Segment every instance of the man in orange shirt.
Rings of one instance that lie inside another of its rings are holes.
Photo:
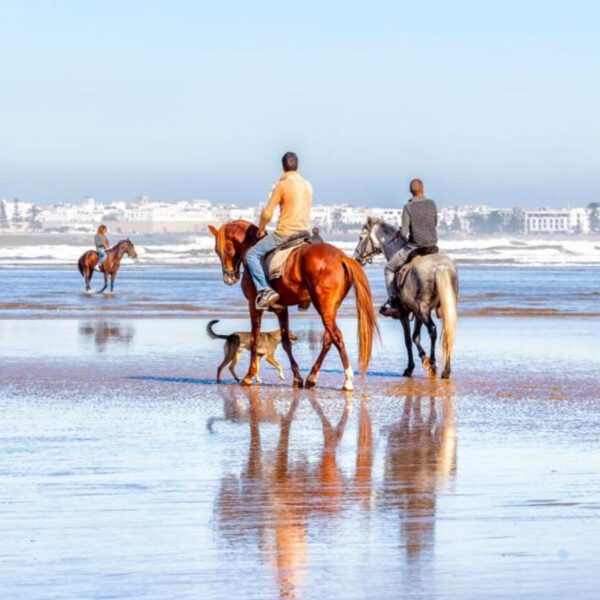
[[[264,255],[281,245],[292,236],[308,231],[312,204],[312,185],[298,174],[298,156],[292,152],[286,152],[282,158],[282,165],[284,173],[274,187],[269,200],[262,212],[258,228],[258,243],[246,253],[246,264],[258,293],[256,300],[256,308],[264,310],[278,301],[279,295],[270,287],[262,266],[261,259]],[[280,210],[279,220],[274,232],[266,234],[266,228],[272,219],[277,206]]]

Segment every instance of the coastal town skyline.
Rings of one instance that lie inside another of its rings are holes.
[[[257,222],[263,205],[249,207],[239,206],[235,204],[215,203],[205,199],[185,200],[167,202],[154,200],[144,194],[130,201],[101,202],[89,197],[77,203],[58,203],[47,206],[41,206],[15,198],[11,201],[0,198],[0,232],[33,232],[38,231],[80,233],[93,231],[100,222],[106,222],[118,233],[202,233],[209,224],[239,219]],[[478,235],[511,234],[588,234],[600,232],[600,203],[591,203],[586,206],[570,206],[558,208],[543,206],[530,210],[517,206],[507,208],[490,206],[486,204],[457,204],[439,207],[439,228],[441,233]],[[379,217],[390,223],[400,226],[403,208],[402,204],[396,207],[314,203],[311,215],[311,224],[324,232],[350,233],[358,231],[369,217]]]

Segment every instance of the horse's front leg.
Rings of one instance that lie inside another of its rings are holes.
[[[251,354],[248,373],[246,375],[242,380],[241,385],[252,385],[254,379],[257,374],[257,363],[258,357],[257,350],[257,346],[260,333],[263,310],[257,310],[255,306],[255,298],[251,297],[249,300],[249,309],[251,320],[251,342],[250,346]]]
[[[414,359],[413,354],[411,334],[410,329],[409,314],[403,311],[400,317],[403,329],[405,342],[408,358],[408,365],[403,374],[404,377],[411,377],[415,367]]]
[[[278,318],[282,337],[282,346],[289,358],[293,376],[293,387],[303,387],[303,380],[299,370],[299,366],[295,360],[292,351],[292,345],[289,334],[289,314],[287,308],[283,308],[276,311],[276,314]]]
[[[116,272],[110,274],[110,292],[112,293],[114,290],[114,284],[116,276]]]
[[[84,274],[85,282],[85,291],[87,292],[91,291],[91,287],[90,283],[93,275],[93,268],[87,267],[85,271],[85,276]]]
[[[100,293],[102,293],[107,289],[108,285],[108,275],[106,271],[103,271],[104,279],[104,285],[100,291]]]

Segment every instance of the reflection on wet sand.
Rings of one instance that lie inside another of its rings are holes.
[[[383,484],[382,507],[386,510],[397,510],[400,518],[401,545],[405,547],[408,559],[418,558],[424,551],[432,551],[434,545],[436,502],[438,492],[448,489],[456,473],[456,431],[452,398],[450,394],[438,398],[433,394],[438,388],[432,385],[428,400],[419,393],[426,391],[423,386],[404,399],[402,417],[388,428]]]
[[[209,431],[214,432],[214,425],[218,422],[241,423],[248,422],[255,419],[259,422],[266,422],[275,423],[279,422],[280,417],[275,407],[274,400],[274,395],[267,396],[264,402],[260,403],[256,406],[245,402],[246,398],[237,386],[231,386],[226,388],[222,388],[217,391],[223,400],[223,416],[216,416],[210,417],[207,421],[206,426]]]
[[[441,398],[434,382],[419,382],[404,399],[398,420],[381,429],[387,438],[380,500],[374,490],[375,439],[367,395],[363,395],[357,409],[357,433],[353,473],[346,473],[338,462],[338,452],[352,412],[351,396],[345,398],[341,411],[338,403],[324,406],[315,395],[293,390],[291,398],[284,402],[274,400],[281,392],[264,388],[230,388],[228,401],[235,402],[234,421],[248,423],[250,436],[247,461],[241,474],[227,474],[222,478],[215,506],[215,514],[220,534],[232,546],[246,548],[248,543],[255,544],[274,570],[274,576],[281,597],[300,597],[307,577],[311,547],[309,527],[328,524],[356,505],[365,510],[398,511],[401,519],[401,532],[408,559],[416,558],[424,548],[432,548],[434,541],[436,494],[447,486],[456,472],[456,437],[450,388],[444,387]],[[309,404],[320,423],[322,440],[318,446],[298,451],[291,439],[293,421],[304,401]],[[278,424],[278,434],[275,448],[264,449],[261,434],[261,423]],[[318,460],[309,460],[315,450]]]
[[[79,328],[80,336],[92,339],[95,345],[97,352],[104,352],[109,344],[116,343],[128,346],[135,336],[135,330],[132,325],[121,322],[113,322],[101,320],[102,321],[94,321],[84,322]]]

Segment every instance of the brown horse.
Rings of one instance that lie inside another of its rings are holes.
[[[303,380],[293,355],[289,332],[288,306],[307,305],[312,302],[320,315],[325,329],[322,340],[322,349],[305,383],[306,387],[315,387],[321,366],[332,344],[336,346],[342,362],[345,377],[343,389],[353,390],[353,372],[341,332],[336,323],[337,311],[352,285],[355,289],[358,319],[359,363],[361,372],[366,371],[372,351],[373,333],[377,326],[368,279],[360,265],[337,248],[327,243],[316,243],[299,246],[288,256],[282,277],[272,282],[272,286],[280,296],[277,308],[271,308],[278,318],[282,335],[282,345],[290,360],[295,387],[303,387]],[[210,225],[209,229],[216,239],[215,250],[221,260],[224,282],[228,285],[234,285],[240,278],[240,268],[246,253],[257,241],[257,227],[247,221],[237,220],[226,223],[218,229]],[[241,283],[243,292],[248,301],[252,328],[251,355],[249,370],[241,385],[251,385],[256,375],[257,351],[256,344],[260,330],[263,311],[256,309],[255,300],[257,293],[248,271],[245,268]]]
[[[130,257],[136,259],[137,253],[132,242],[128,239],[120,241],[113,247],[107,251],[105,259],[101,266],[101,271],[104,276],[104,285],[100,292],[102,294],[106,289],[110,275],[110,291],[113,292],[115,278],[121,262],[122,257],[126,254]],[[81,274],[85,279],[86,292],[91,291],[90,282],[99,259],[97,251],[89,250],[82,255],[78,262],[78,267]]]

